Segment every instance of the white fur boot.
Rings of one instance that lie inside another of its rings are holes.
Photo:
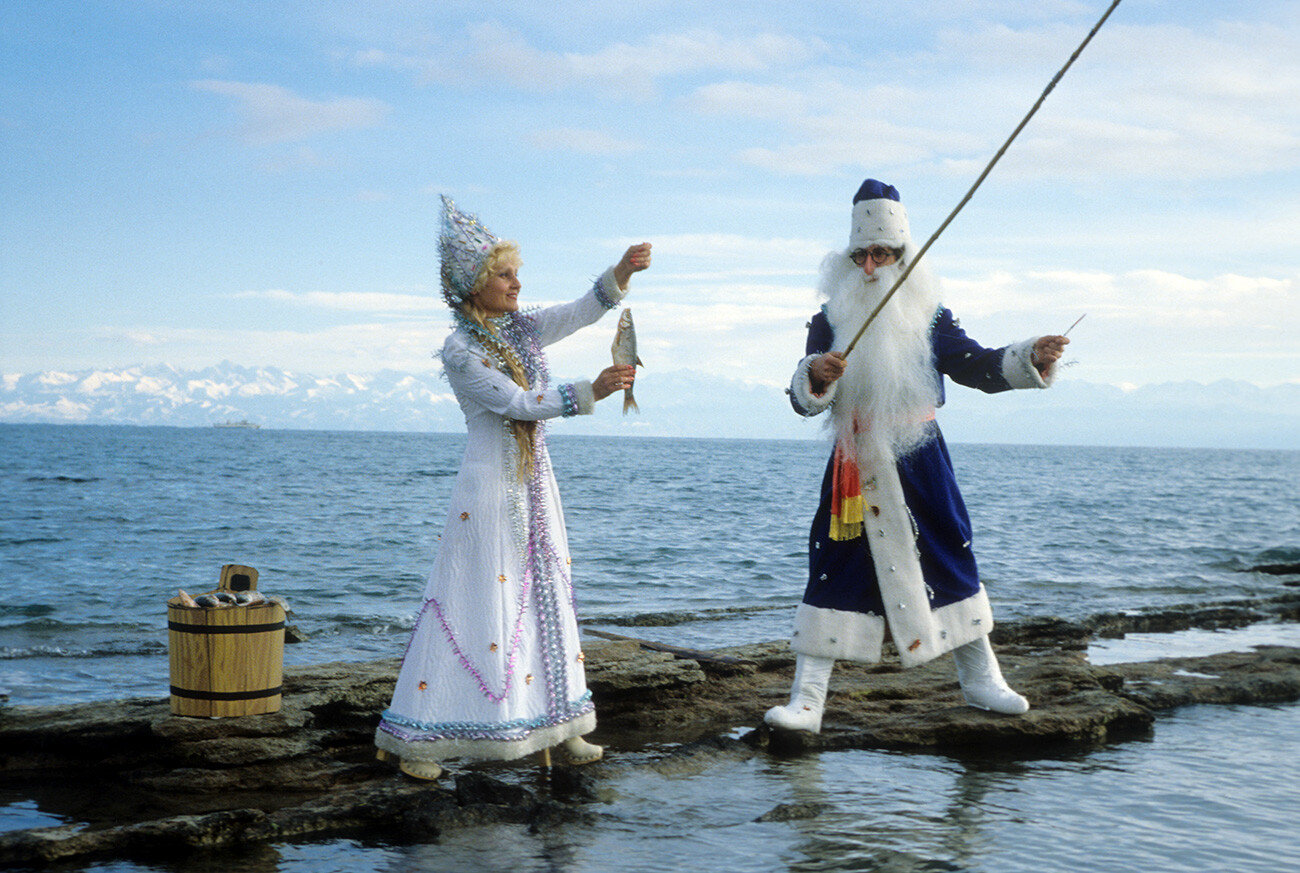
[[[567,762],[571,765],[580,765],[599,761],[603,756],[603,747],[587,742],[581,737],[571,737],[563,742],[561,746]]]
[[[1030,708],[1027,699],[1010,688],[1003,677],[991,645],[986,636],[952,650],[965,703],[973,707],[1006,714],[1022,714]]]
[[[425,761],[400,759],[399,768],[401,772],[413,778],[424,781],[434,781],[440,777],[443,771],[440,765],[434,761]]]
[[[801,730],[819,734],[828,685],[835,659],[798,654],[796,661],[796,667],[789,704],[772,708],[764,715],[764,721],[773,727],[792,731]]]

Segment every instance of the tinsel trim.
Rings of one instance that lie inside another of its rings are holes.
[[[619,301],[611,298],[604,288],[603,276],[596,279],[593,286],[593,293],[599,303],[607,310],[611,310],[615,308],[619,305]]]
[[[454,758],[507,761],[514,760],[544,749],[556,746],[568,739],[590,733],[596,726],[594,707],[572,719],[555,725],[539,727],[519,738],[505,738],[489,736],[479,738],[459,737],[436,739],[423,739],[416,737],[408,740],[391,731],[389,725],[382,723],[376,732],[375,743],[377,747],[406,760],[419,761],[438,761]]]
[[[524,735],[541,727],[552,727],[594,710],[591,692],[588,691],[578,699],[570,702],[558,718],[550,714],[528,719],[517,719],[501,722],[419,722],[389,710],[384,712],[381,717],[387,731],[407,742],[442,739],[511,739],[510,734]]]
[[[562,416],[566,418],[573,417],[579,415],[581,411],[575,387],[571,384],[562,384],[557,387],[563,401],[563,407]]]

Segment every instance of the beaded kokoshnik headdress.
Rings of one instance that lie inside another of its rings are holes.
[[[476,215],[460,212],[450,198],[441,194],[443,209],[439,246],[442,293],[453,314],[454,323],[475,337],[498,367],[526,390],[536,387],[545,388],[548,380],[545,358],[530,319],[507,318],[496,328],[490,328],[478,319],[467,316],[460,305],[470,299],[478,275],[492,249],[502,241],[483,226]],[[506,419],[507,429],[518,449],[517,470],[519,481],[532,481],[537,468],[534,436],[541,431],[541,422]]]
[[[462,302],[469,299],[474,287],[474,282],[490,251],[500,240],[483,226],[476,215],[460,212],[450,198],[442,194],[443,214],[439,241],[442,293],[448,305],[454,309]]]

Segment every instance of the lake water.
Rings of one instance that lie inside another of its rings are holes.
[[[194,594],[215,587],[221,564],[242,563],[260,570],[259,589],[288,598],[308,642],[286,647],[286,664],[393,657],[401,653],[438,539],[464,436],[208,429],[0,425],[0,556],[8,578],[0,608],[0,689],[17,705],[165,695],[168,679],[165,601],[181,587]],[[836,752],[790,762],[760,756],[689,775],[638,768],[616,779],[599,825],[537,836],[509,827],[467,832],[439,845],[393,846],[336,841],[280,845],[249,870],[603,870],[611,847],[621,845],[618,869],[835,870],[1276,870],[1300,867],[1294,814],[1300,811],[1300,707],[1195,707],[1161,719],[1152,738],[1045,760],[976,759],[873,752]],[[1064,616],[1259,596],[1282,590],[1283,579],[1247,571],[1258,564],[1300,561],[1300,452],[956,445],[950,447],[975,526],[974,546],[997,617]],[[550,445],[567,515],[581,615],[598,628],[639,613],[689,612],[700,620],[630,631],[641,637],[698,648],[786,638],[806,574],[806,534],[827,452],[824,442],[564,437],[562,422],[553,426]],[[825,803],[815,818],[785,824],[752,821],[778,802]],[[39,808],[12,797],[0,810],[0,830],[50,823]],[[1245,642],[1296,642],[1295,626],[1254,627]],[[1234,643],[1232,635],[1201,633],[1192,648]],[[1174,638],[1141,641],[1143,657],[1156,657]],[[87,869],[138,871],[153,869],[128,863]]]

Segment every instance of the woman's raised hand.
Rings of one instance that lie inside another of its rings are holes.
[[[632,274],[649,268],[651,261],[651,243],[644,242],[639,244],[629,247],[618,264],[614,268],[616,281],[621,288],[625,288]]]

